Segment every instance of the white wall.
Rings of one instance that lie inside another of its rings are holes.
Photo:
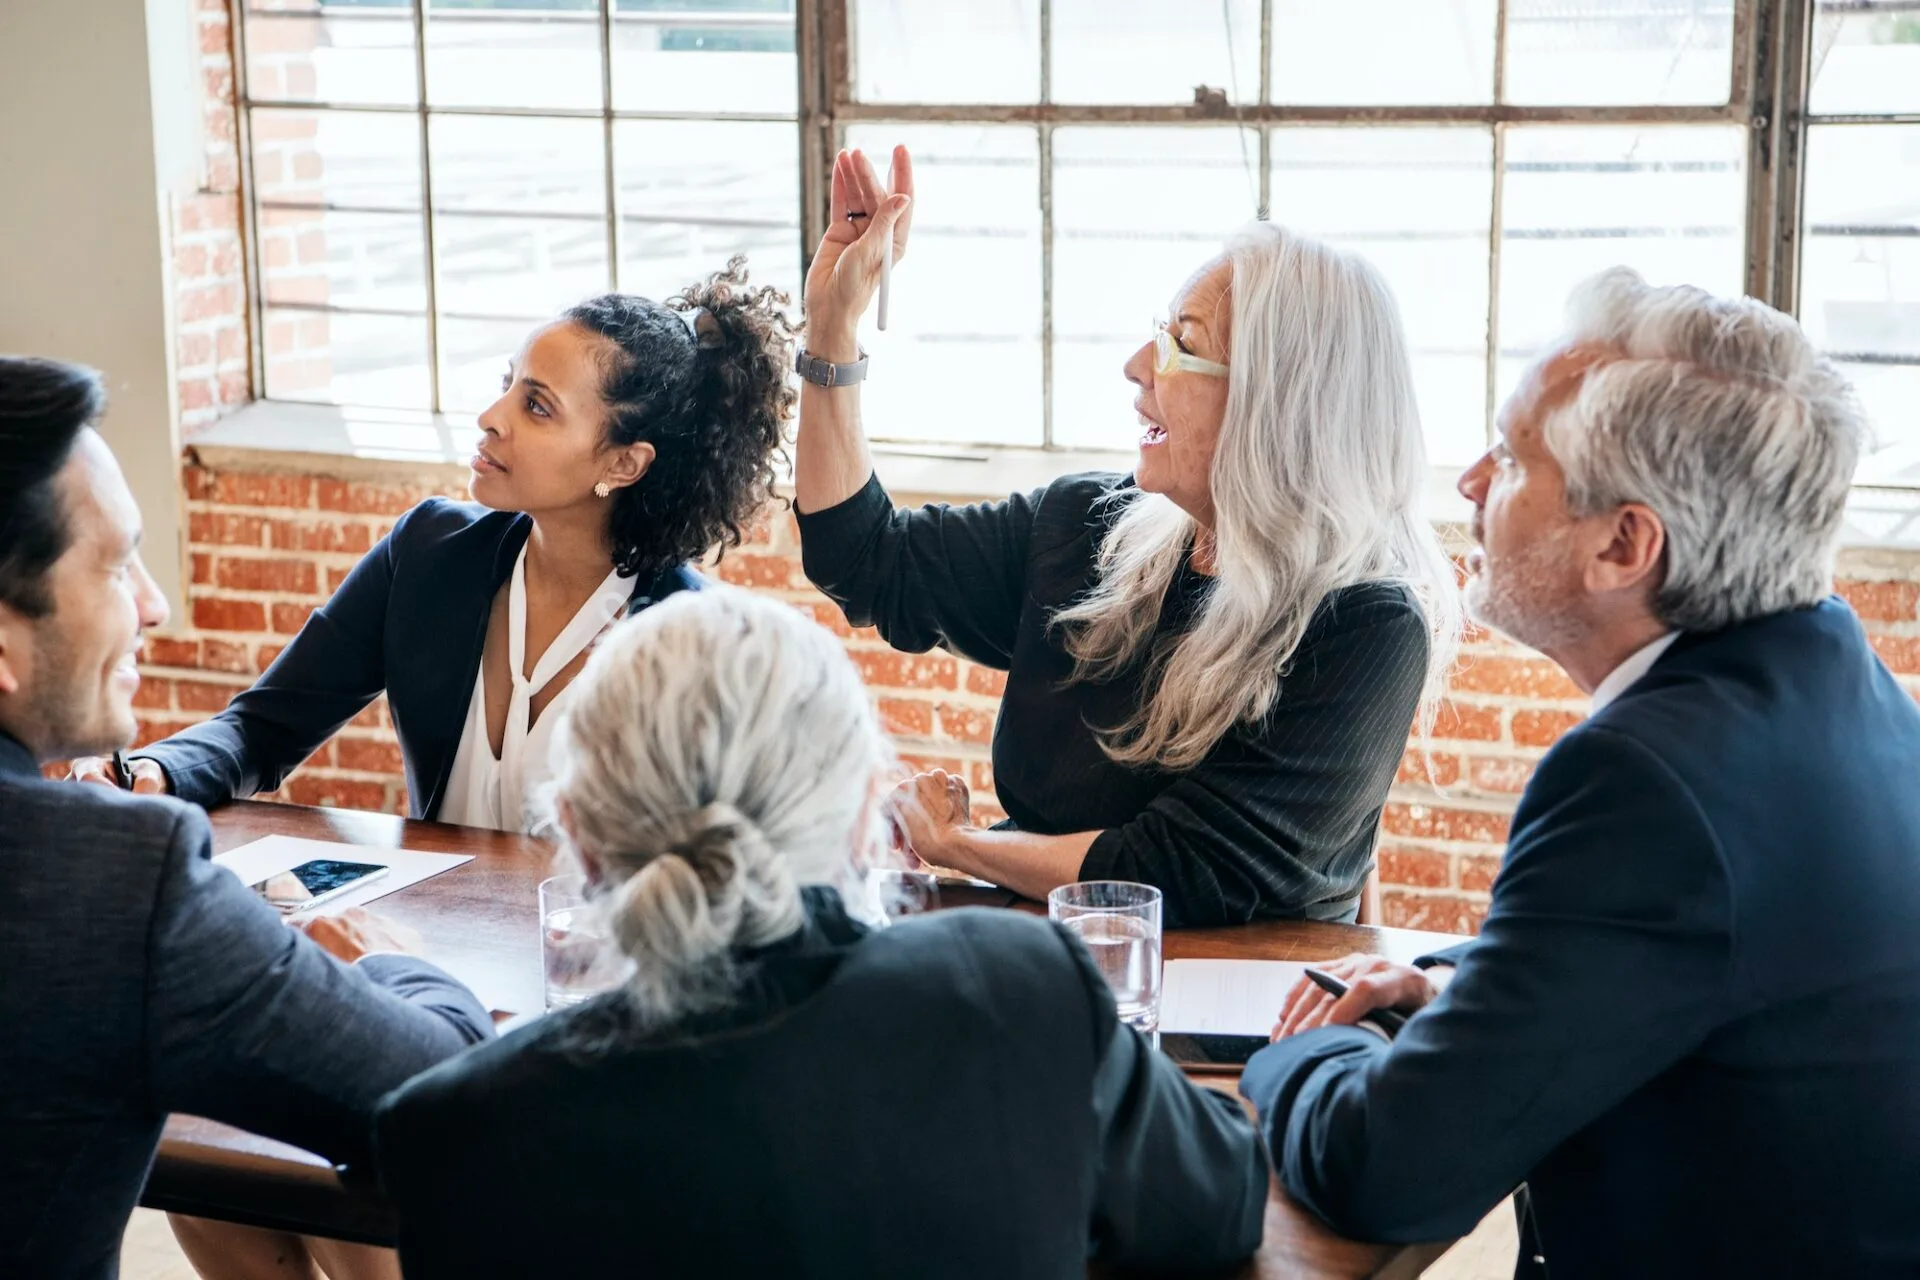
[[[101,369],[110,388],[111,406],[101,429],[121,461],[145,514],[148,565],[177,612],[183,603],[184,521],[179,481],[180,446],[173,362],[167,189],[192,184],[198,153],[198,82],[190,0],[0,0],[0,351],[75,360]]]

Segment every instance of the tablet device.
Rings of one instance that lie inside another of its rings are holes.
[[[284,914],[304,911],[337,897],[365,881],[387,874],[390,869],[384,865],[333,859],[314,859],[286,871],[277,873],[253,884],[253,891]]]

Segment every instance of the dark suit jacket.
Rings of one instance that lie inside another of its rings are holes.
[[[1287,1188],[1343,1233],[1407,1241],[1462,1233],[1523,1178],[1530,1186],[1540,1244],[1552,1278],[1920,1276],[1920,709],[1876,659],[1851,611],[1832,601],[1677,640],[1646,675],[1549,752],[1522,798],[1481,937],[1461,952],[1453,983],[1388,1046],[1363,1029],[1323,1028],[1261,1052],[1244,1075]]]
[[[916,1277],[1012,1280],[1082,1274],[1090,1248],[1120,1263],[1207,1268],[1244,1258],[1259,1244],[1269,1181],[1260,1142],[1231,1098],[1189,1085],[1172,1063],[1116,1021],[1112,996],[1083,948],[1058,927],[1011,912],[956,909],[870,933],[848,920],[832,890],[810,888],[808,925],[792,939],[747,957],[749,979],[733,1007],[649,1037],[631,1028],[616,995],[558,1014],[419,1078],[383,1102],[377,1127],[382,1174],[401,1214],[401,1255],[409,1280],[477,1276]]]
[[[432,819],[442,802],[479,670],[491,607],[532,527],[530,517],[434,497],[411,509],[363,559],[256,683],[211,719],[134,753],[155,760],[166,770],[174,796],[206,806],[276,788],[309,755],[384,690],[403,754],[412,816]],[[676,565],[653,578],[637,580],[629,612],[701,582],[691,568]]]
[[[377,955],[349,968],[294,931],[231,874],[209,862],[210,834],[204,813],[176,800],[132,796],[93,785],[43,781],[24,746],[0,736],[0,1120],[0,1276],[46,1279],[116,1275],[120,1241],[169,1111],[198,1114],[292,1142],[342,1162],[368,1154],[371,1110],[379,1096],[421,1069],[491,1035],[489,1016],[467,990],[424,960]]]

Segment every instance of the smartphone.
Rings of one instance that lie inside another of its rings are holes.
[[[284,914],[304,911],[332,899],[368,881],[387,874],[391,868],[384,865],[331,859],[315,859],[257,882],[251,886],[255,893]]]
[[[1193,1071],[1239,1072],[1253,1055],[1270,1043],[1269,1037],[1258,1035],[1161,1032],[1160,1047],[1168,1056],[1185,1069]]]

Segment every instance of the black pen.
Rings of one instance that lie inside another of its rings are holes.
[[[133,779],[123,751],[115,750],[112,754],[112,764],[116,774],[116,785],[123,789],[131,791],[133,787]]]
[[[1391,1037],[1397,1035],[1406,1023],[1406,1015],[1395,1010],[1382,1008],[1371,1011],[1364,1017],[1373,1021]],[[1336,998],[1345,995],[1349,989],[1348,984],[1326,972],[1309,966],[1304,969],[1305,976]]]

